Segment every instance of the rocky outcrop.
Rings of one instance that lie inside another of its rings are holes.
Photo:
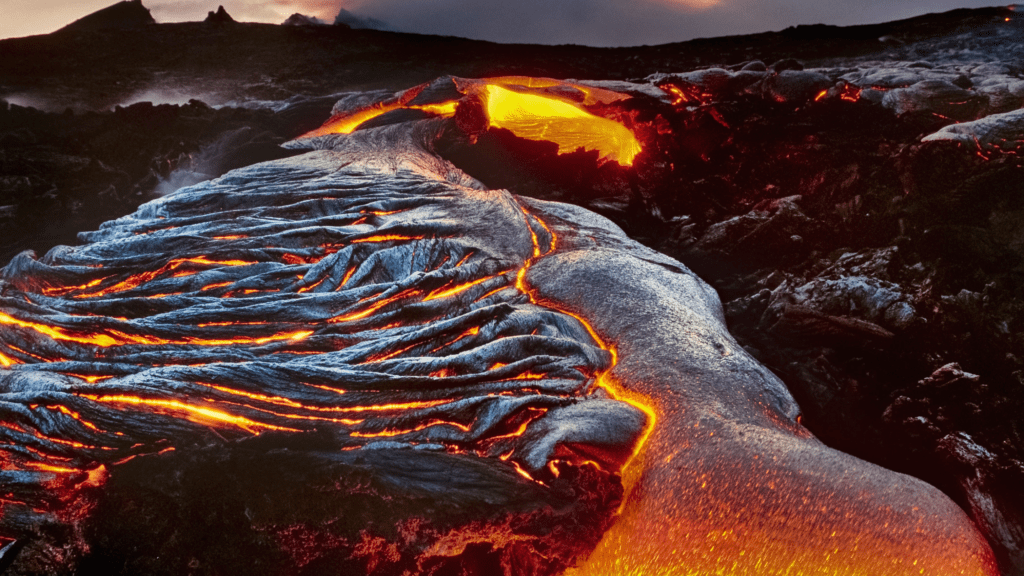
[[[226,25],[235,24],[236,22],[228,13],[223,6],[219,6],[216,12],[210,11],[207,17],[203,22],[207,24],[220,25]]]

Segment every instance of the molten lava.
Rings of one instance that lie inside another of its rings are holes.
[[[635,136],[624,126],[616,122],[595,116],[572,104],[551,97],[521,93],[496,85],[486,85],[483,90],[487,115],[490,127],[507,129],[517,136],[533,141],[548,141],[556,143],[560,154],[572,152],[578,149],[598,151],[601,158],[611,160],[627,166],[632,165],[634,159],[641,150],[641,146]]]
[[[522,139],[556,143],[558,154],[567,154],[578,150],[597,151],[601,161],[615,161],[624,166],[631,166],[635,158],[642,150],[641,144],[630,130],[619,122],[598,116],[586,110],[586,106],[609,105],[625,100],[630,96],[606,90],[552,79],[515,76],[507,76],[478,80],[455,79],[455,85],[464,95],[478,97],[483,103],[487,119],[487,127],[508,130]],[[428,86],[422,85],[406,91],[389,100],[335,116],[317,130],[305,134],[303,138],[333,134],[350,134],[369,121],[391,111],[406,109],[423,111],[438,117],[447,118],[456,115],[460,101],[412,104]],[[568,95],[570,90],[578,94],[577,100]]]

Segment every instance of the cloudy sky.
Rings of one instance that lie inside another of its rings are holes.
[[[318,0],[143,0],[158,22],[201,20],[221,3],[236,20],[279,23],[295,11],[331,21],[341,8],[386,22],[401,31],[462,36],[502,42],[522,42],[556,44],[573,43],[601,46],[615,46],[663,43],[694,38],[778,30],[792,25],[822,23],[844,25],[880,22],[962,7],[995,6],[992,0]],[[111,4],[114,0],[0,0],[0,38],[48,33],[80,17]]]

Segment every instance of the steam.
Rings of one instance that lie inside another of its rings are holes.
[[[184,187],[194,185],[211,179],[223,173],[224,158],[232,150],[252,137],[252,128],[244,127],[223,134],[214,142],[205,146],[198,152],[188,155],[183,155],[178,158],[176,167],[166,178],[162,178],[154,189],[154,194],[164,196]]]
[[[214,94],[188,90],[186,89],[154,86],[140,90],[125,98],[116,105],[127,106],[138,103],[149,102],[155,105],[169,104],[179,106],[186,105],[192,100],[200,100],[207,103],[218,101],[218,97]]]
[[[197,152],[188,155],[182,154],[174,163],[175,167],[166,177],[162,178],[154,189],[155,194],[164,196],[184,187],[189,186],[215,178],[231,170],[257,163],[297,155],[302,151],[281,149],[279,145],[281,139],[270,132],[261,132],[249,127],[244,127],[225,132],[213,142],[203,147]]]
[[[46,112],[58,113],[63,111],[70,107],[74,109],[75,107],[67,105],[58,98],[46,97],[31,93],[25,92],[3,95],[0,99],[0,107],[5,108],[9,105],[17,106],[27,108],[34,108]]]

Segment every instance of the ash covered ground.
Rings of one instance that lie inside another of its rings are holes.
[[[622,49],[504,45],[328,26],[276,26],[234,23],[220,17],[204,23],[107,28],[125,21],[70,28],[46,36],[0,41],[0,146],[0,232],[3,264],[25,249],[44,252],[168,192],[254,163],[298,154],[279,145],[321,125],[339,100],[372,102],[448,74],[466,77],[517,75],[578,79],[635,96],[616,114],[641,138],[645,151],[630,170],[611,169],[586,152],[556,157],[549,147],[500,132],[484,134],[470,147],[458,135],[438,138],[436,152],[485,185],[540,199],[574,203],[609,217],[634,239],[683,263],[719,292],[729,329],[746,351],[778,375],[798,402],[804,425],[830,446],[940,487],[969,514],[994,549],[1004,575],[1024,572],[1024,441],[1024,281],[1024,168],[1024,15],[1010,7],[939,14],[883,25],[840,28],[810,25],[767,34]]]

